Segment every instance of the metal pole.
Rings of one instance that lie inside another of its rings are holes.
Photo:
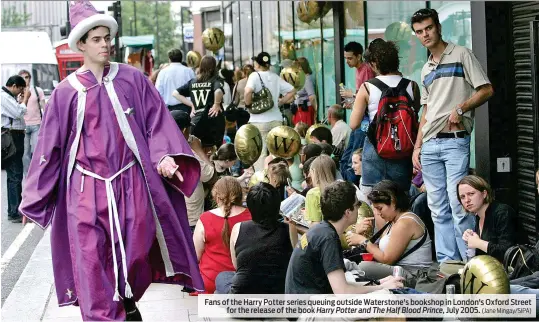
[[[137,33],[137,22],[136,18],[137,20],[136,11],[136,1],[133,1],[134,17],[134,30],[135,36],[139,35]]]
[[[159,43],[159,33],[158,14],[158,1],[156,0],[155,3],[155,9],[156,27],[156,33],[155,31],[156,37],[156,60],[158,60],[160,54]]]
[[[180,9],[180,21],[182,34],[181,43],[181,49],[184,54],[185,55],[186,55],[185,44],[184,24],[183,17],[184,11],[184,7],[182,6]]]
[[[70,32],[71,28],[70,21],[70,16],[69,12],[70,4],[69,0],[67,2],[66,0],[67,8],[67,15],[66,32],[66,36],[68,36]]]

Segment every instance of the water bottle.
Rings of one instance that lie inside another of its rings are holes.
[[[476,253],[476,249],[474,248],[467,248],[466,252],[466,256],[467,258],[466,262],[468,262],[474,257]]]
[[[444,314],[443,320],[446,321],[459,321],[457,318],[456,314],[452,310],[454,310],[454,306],[452,304],[454,298],[455,292],[455,285],[449,284],[450,285],[446,285],[446,300],[447,300],[451,301],[449,305],[447,305],[447,311],[451,310],[452,312],[450,313],[448,312]]]

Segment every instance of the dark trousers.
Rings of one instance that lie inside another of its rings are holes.
[[[171,111],[176,110],[180,110],[185,112],[190,115],[191,113],[191,108],[188,106],[184,104],[179,104],[177,105],[169,105],[167,106],[170,112]]]
[[[16,153],[6,161],[8,163],[5,169],[7,174],[7,188],[8,210],[8,218],[15,218],[19,216],[18,208],[21,202],[22,196],[23,163],[22,161],[24,152],[24,143],[25,135],[24,131],[20,131],[12,130],[11,132],[16,149]]]

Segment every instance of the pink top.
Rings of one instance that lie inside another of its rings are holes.
[[[362,84],[366,81],[370,79],[375,77],[375,73],[367,63],[362,63],[359,68],[356,69],[356,92],[357,92]]]
[[[42,89],[38,87],[31,87],[31,95],[28,101],[27,106],[27,111],[24,117],[25,123],[28,127],[28,125],[37,125],[41,124],[41,115],[39,110],[38,97],[38,93],[40,101],[41,108],[44,108],[44,101],[45,97]],[[35,89],[35,88],[37,88],[37,94]]]

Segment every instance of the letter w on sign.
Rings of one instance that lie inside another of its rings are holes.
[[[194,90],[192,93],[195,99],[195,102],[197,107],[199,106],[206,105],[210,91],[210,89],[205,89],[207,90]],[[201,103],[202,101],[202,105]]]
[[[283,145],[283,150],[286,154],[294,142],[293,138],[288,141],[290,142],[287,147],[286,141],[287,143],[287,138],[284,138],[276,136],[275,135],[274,140],[276,150],[279,150]],[[279,143],[278,144],[279,138],[281,142]]]

